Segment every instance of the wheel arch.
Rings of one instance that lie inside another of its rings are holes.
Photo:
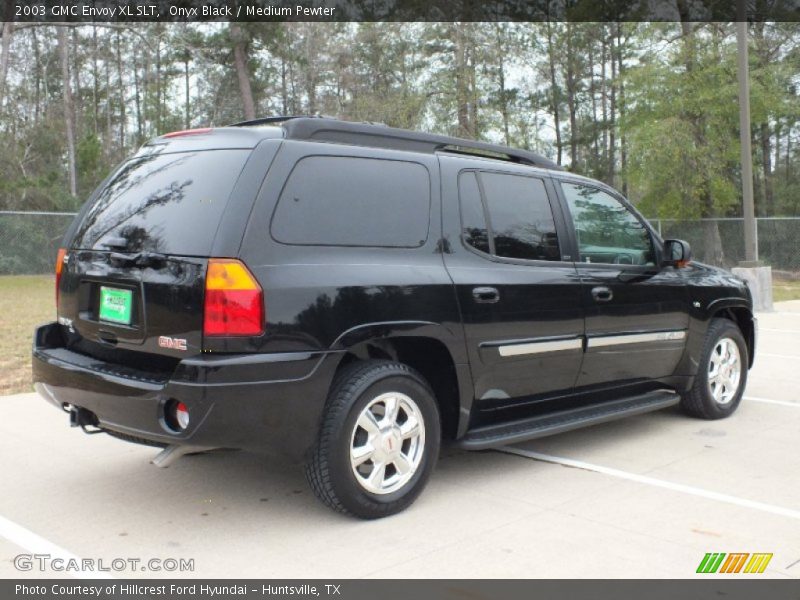
[[[472,401],[471,394],[471,376],[466,361],[460,361],[457,352],[452,351],[452,341],[438,336],[430,335],[430,330],[424,333],[414,328],[406,328],[400,331],[380,331],[381,335],[365,336],[363,331],[356,337],[352,338],[354,342],[341,349],[345,350],[336,368],[337,373],[354,362],[375,359],[390,360],[404,364],[418,371],[431,386],[438,405],[444,439],[456,439],[466,431]]]
[[[744,337],[747,345],[748,357],[748,368],[752,367],[754,362],[755,347],[756,341],[756,320],[750,307],[744,304],[733,301],[718,301],[709,305],[709,316],[708,323],[715,318],[724,318],[733,322],[738,326]]]

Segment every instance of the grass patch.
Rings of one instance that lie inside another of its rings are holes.
[[[55,319],[54,276],[44,275],[26,276],[0,276],[0,395],[32,391],[31,376],[31,349],[33,330],[37,325]]]
[[[773,280],[773,302],[779,302],[793,300],[800,300],[800,281],[780,280]]]

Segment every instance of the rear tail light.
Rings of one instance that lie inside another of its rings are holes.
[[[263,291],[259,284],[241,261],[230,259],[209,259],[206,277],[203,332],[204,336],[256,336],[264,333],[264,312]]]
[[[59,291],[65,255],[66,255],[66,248],[59,248],[58,250],[56,262],[55,267],[55,287],[56,303],[56,307],[58,310]]]

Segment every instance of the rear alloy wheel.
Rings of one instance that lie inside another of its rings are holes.
[[[403,488],[413,476],[420,464],[424,454],[425,432],[424,419],[416,403],[404,393],[388,392],[379,395],[369,402],[357,419],[351,438],[350,459],[353,472],[357,482],[368,492],[375,494],[388,494]]]
[[[338,376],[330,392],[318,442],[306,469],[306,476],[315,494],[327,505],[335,510],[366,519],[380,518],[400,512],[412,503],[422,491],[438,458],[440,431],[438,408],[433,393],[425,380],[417,372],[403,364],[380,360],[370,360],[349,365]]]
[[[743,336],[737,325],[728,319],[713,319],[708,328],[700,366],[692,389],[683,396],[681,406],[688,414],[705,419],[718,419],[726,417],[733,413],[741,401],[747,379],[748,357],[747,347]]]

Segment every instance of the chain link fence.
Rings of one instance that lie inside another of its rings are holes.
[[[39,274],[52,273],[58,247],[64,233],[74,217],[74,213],[0,211],[0,275],[15,274]],[[650,219],[652,223],[664,238],[684,239],[691,244],[694,258],[707,263],[729,268],[744,260],[744,226],[742,218],[721,218],[683,221],[667,219]],[[791,273],[800,276],[800,217],[767,217],[757,219],[757,231],[760,260],[774,269]]]
[[[691,245],[693,257],[699,261],[729,269],[745,259],[744,240],[744,220],[740,218],[718,218],[689,221],[681,221],[669,219],[650,219],[653,225],[665,239],[672,238],[683,239]],[[800,276],[800,217],[761,217],[756,219],[756,229],[758,245],[759,260],[777,271],[783,271]]]
[[[76,213],[0,211],[0,275],[19,274],[53,274],[57,251],[63,236]]]

